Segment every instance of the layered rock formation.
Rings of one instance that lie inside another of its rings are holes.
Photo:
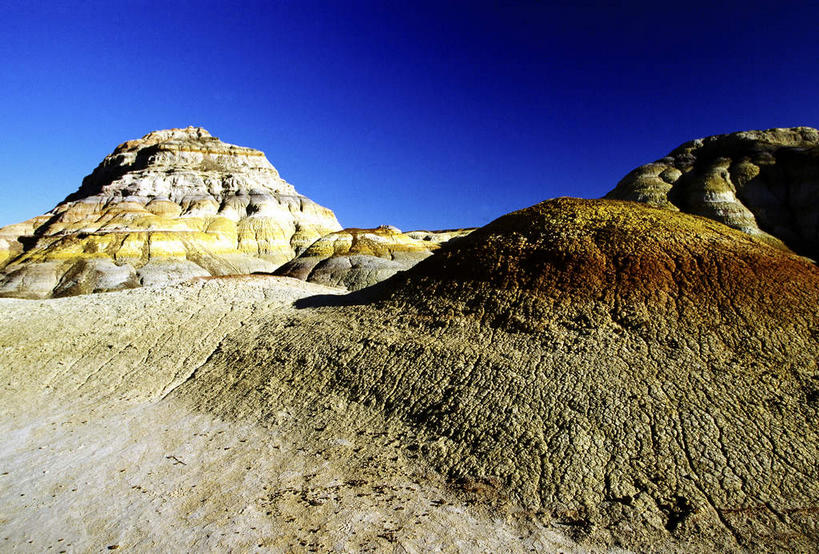
[[[346,288],[351,291],[371,286],[413,266],[420,261],[428,257],[444,243],[453,238],[467,235],[472,229],[440,231],[416,231],[405,233],[394,227],[385,225],[374,229],[351,228],[329,234],[316,241],[300,255],[277,270],[276,275],[292,277],[322,285]]]
[[[297,255],[318,238],[341,228],[332,212],[297,193],[258,150],[226,144],[198,127],[153,132],[140,139],[121,144],[84,180],[80,189],[47,214],[0,230],[0,295],[37,298],[96,292],[175,282],[196,276],[217,275],[271,271]]]
[[[797,127],[743,132],[714,136],[685,143],[660,160],[637,168],[622,179],[606,198],[640,201],[653,205],[711,218],[758,237],[777,247],[787,246],[796,252],[819,260],[819,212],[816,201],[819,190],[819,131],[806,127]]]

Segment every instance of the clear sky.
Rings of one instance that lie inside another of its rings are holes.
[[[387,223],[405,229],[479,226],[503,214],[555,196],[600,197],[632,168],[663,156],[682,142],[698,137],[741,130],[800,125],[819,126],[819,2],[664,3],[376,1],[196,2],[0,2],[0,226],[47,212],[73,190],[117,144],[157,129],[199,124],[227,142],[261,149],[297,191],[334,210],[343,226],[367,227]]]

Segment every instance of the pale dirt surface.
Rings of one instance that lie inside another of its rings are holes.
[[[394,437],[403,435],[373,411],[340,398],[327,400],[332,409],[315,412],[286,402],[294,394],[282,394],[265,406],[267,410],[227,419],[193,408],[194,372],[216,354],[228,334],[242,336],[244,326],[279,320],[290,326],[301,318],[321,317],[292,307],[294,299],[336,291],[283,278],[250,277],[198,281],[175,287],[136,290],[47,301],[0,300],[0,552],[97,552],[116,546],[122,551],[421,552],[575,552],[578,547],[559,530],[531,520],[500,498],[480,498],[480,492],[457,492]],[[185,396],[173,391],[186,382]]]

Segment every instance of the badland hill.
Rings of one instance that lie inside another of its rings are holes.
[[[224,143],[201,128],[192,127],[151,132],[143,138],[122,143],[83,181],[81,187],[50,212],[23,223],[0,229],[0,296],[40,298],[119,290],[145,285],[160,285],[180,282],[193,277],[272,271],[304,250],[318,238],[341,228],[332,212],[297,193],[293,186],[282,179],[261,151]]]
[[[0,420],[5,443],[0,463],[10,485],[0,490],[10,544],[56,545],[67,539],[82,548],[110,545],[167,549],[566,551],[629,549],[641,551],[812,551],[817,547],[819,350],[819,268],[766,234],[743,232],[713,219],[639,202],[559,198],[508,214],[473,232],[445,242],[411,268],[352,293],[286,277],[259,275],[199,278],[179,285],[42,301],[0,299],[6,317],[0,327]],[[308,276],[325,261],[355,255],[355,242],[371,230],[328,233],[295,269]],[[405,238],[385,227],[375,234],[396,236],[384,242],[366,237],[358,248],[381,259]]]

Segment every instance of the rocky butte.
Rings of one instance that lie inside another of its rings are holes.
[[[139,286],[175,283],[194,277],[271,271],[300,253],[322,235],[342,229],[332,212],[296,192],[258,150],[226,144],[199,127],[155,131],[141,138],[122,143],[83,181],[81,187],[50,212],[25,222],[0,229],[0,296],[39,298],[118,290]]]
[[[0,299],[0,507],[7,548],[131,548],[137,550],[499,551],[810,552],[819,548],[819,310],[819,269],[750,210],[761,231],[733,228],[713,217],[688,214],[680,207],[621,200],[557,198],[511,213],[442,245],[410,268],[355,293],[281,276],[253,275],[189,280],[183,284],[53,300]],[[745,159],[730,149],[691,155],[706,162],[662,161],[681,173],[645,179],[646,189],[691,183],[688,198],[716,198],[699,187],[699,171],[718,159]],[[340,265],[356,251],[353,241],[373,231],[329,232],[294,270],[308,274],[338,254]],[[701,144],[742,143],[742,152],[769,148],[782,175],[794,175],[790,160],[804,161],[810,146],[780,146],[763,141],[759,147],[719,137]],[[383,243],[367,238],[359,250],[378,256],[406,239],[387,227],[377,233],[394,236]],[[750,158],[772,192],[792,189],[797,179],[778,182],[759,156]],[[746,133],[745,137],[810,135],[801,129]],[[731,191],[740,202],[745,196],[729,171]]]

